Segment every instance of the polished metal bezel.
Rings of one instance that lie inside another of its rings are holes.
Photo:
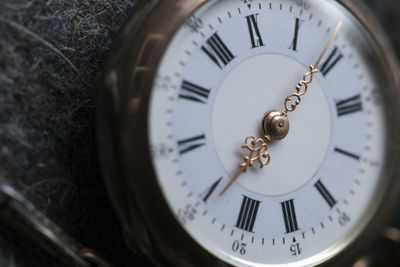
[[[148,122],[149,102],[151,91],[157,70],[163,55],[176,32],[192,13],[207,0],[150,0],[140,2],[114,46],[113,53],[102,76],[98,79],[96,91],[97,125],[100,160],[106,184],[115,208],[122,224],[126,239],[133,249],[149,258],[154,262],[162,266],[229,266],[205,250],[192,239],[175,218],[166,202],[156,177],[150,154],[150,146],[148,138]],[[350,11],[362,26],[380,63],[377,69],[387,87],[384,96],[388,125],[387,134],[387,152],[384,171],[382,175],[382,185],[376,195],[377,201],[372,203],[368,210],[372,212],[363,216],[367,224],[361,229],[355,229],[350,235],[324,253],[330,260],[323,262],[328,266],[335,266],[351,259],[377,234],[394,209],[400,190],[400,160],[400,123],[397,114],[400,114],[400,103],[398,65],[395,55],[383,32],[360,1],[348,0],[336,0],[345,8]]]

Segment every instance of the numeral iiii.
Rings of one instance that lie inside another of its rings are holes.
[[[243,199],[241,207],[237,221],[236,226],[237,227],[246,231],[253,232],[253,229],[258,210],[260,202],[261,201],[254,200],[243,195]]]
[[[258,25],[257,18],[259,14],[252,14],[254,15],[246,16],[246,18],[251,41],[252,48],[261,47],[259,46],[264,46],[264,45],[260,31]]]
[[[190,82],[184,80],[182,83],[181,87],[182,93],[178,94],[180,98],[200,103],[206,103],[208,99],[210,92],[210,90],[204,88]]]
[[[292,199],[281,203],[282,210],[285,224],[286,232],[287,233],[289,233],[294,232],[299,230],[297,222],[294,204],[294,200]]]
[[[331,208],[333,208],[337,202],[336,201],[326,188],[323,183],[322,183],[320,179],[314,186],[315,186],[318,191],[325,200],[330,207]]]
[[[353,113],[358,112],[363,110],[361,96],[359,93],[358,95],[339,101],[336,103],[337,113],[339,117],[345,115],[347,115]]]
[[[221,69],[227,65],[232,61],[235,57],[229,49],[224,43],[218,35],[216,32],[209,40],[207,40],[206,44],[202,46],[202,49],[211,60]]]
[[[182,140],[178,141],[178,144],[179,152],[181,155],[186,153],[203,146],[206,144],[205,141],[205,135],[203,134],[204,135],[197,136]]]

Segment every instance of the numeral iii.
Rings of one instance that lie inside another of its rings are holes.
[[[292,199],[281,203],[282,210],[283,214],[286,231],[286,233],[290,233],[299,230],[298,226],[297,221],[294,204],[294,200]]]

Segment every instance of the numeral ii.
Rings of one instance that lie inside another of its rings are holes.
[[[333,50],[329,55],[327,59],[323,62],[319,70],[325,76],[330,72],[335,65],[343,58],[343,54],[339,51],[338,47],[335,46]]]

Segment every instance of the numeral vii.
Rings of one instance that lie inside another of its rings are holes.
[[[292,51],[297,51],[298,37],[299,32],[301,25],[303,21],[298,18],[295,18],[295,24],[294,35],[293,40],[289,48],[290,49],[294,50]]]
[[[292,199],[281,203],[282,210],[285,224],[286,232],[287,233],[289,233],[294,232],[299,230],[297,222],[294,204],[294,200]]]
[[[261,201],[254,200],[243,195],[243,199],[241,207],[237,221],[236,226],[237,227],[241,229],[249,232],[253,232],[253,229],[258,210],[260,202]]]
[[[257,18],[259,14],[254,14],[252,15],[246,16],[247,23],[251,41],[252,48],[261,47],[259,46],[264,46],[264,45],[260,31],[258,25]]]
[[[337,202],[336,201],[321,181],[320,179],[314,186],[318,191],[331,208],[333,208]]]
[[[320,72],[325,76],[329,73],[334,66],[343,58],[343,54],[341,54],[338,48],[338,47],[335,46],[333,50],[328,57],[322,64],[320,68]]]
[[[221,69],[227,65],[232,61],[235,57],[229,49],[224,43],[218,35],[216,32],[213,36],[211,36],[209,40],[207,40],[206,44],[202,46],[202,49],[207,56]]]
[[[339,101],[336,102],[337,113],[339,117],[345,115],[347,115],[353,113],[358,112],[363,110],[361,96],[360,94],[359,94],[349,98]]]
[[[205,145],[205,134],[201,135],[178,141],[178,144],[179,152],[181,155],[196,149]]]
[[[208,99],[210,92],[210,90],[204,88],[190,82],[184,80],[182,83],[181,88],[182,92],[179,95],[180,98],[200,103],[206,103]]]

